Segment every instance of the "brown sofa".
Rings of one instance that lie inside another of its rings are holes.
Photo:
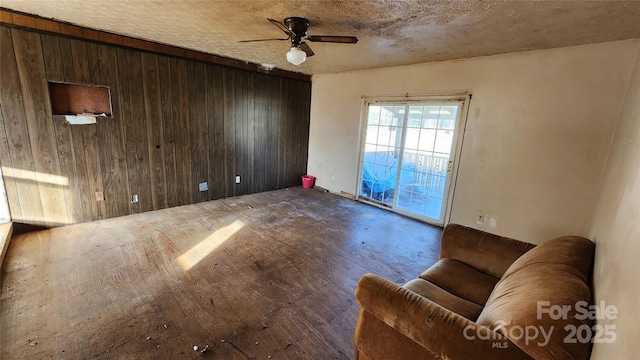
[[[579,338],[570,330],[584,324],[590,327],[593,321],[581,316],[583,307],[593,302],[588,280],[594,259],[594,244],[590,240],[574,236],[560,237],[538,246],[457,225],[448,225],[443,232],[439,261],[416,278],[401,286],[373,274],[363,276],[356,287],[356,298],[361,307],[356,325],[354,340],[356,360],[462,359],[588,359],[590,351],[590,341],[584,339],[584,331]],[[559,312],[556,305],[565,306],[566,312]]]

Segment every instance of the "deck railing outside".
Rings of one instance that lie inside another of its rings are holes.
[[[405,152],[403,161],[405,162],[410,161],[415,166],[415,170],[412,185],[415,187],[420,187],[427,195],[432,197],[443,198],[445,190],[447,168],[450,157],[444,156],[429,155]]]

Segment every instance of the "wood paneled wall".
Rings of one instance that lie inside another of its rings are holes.
[[[298,185],[302,174],[306,173],[311,87],[309,82],[257,73],[196,61],[0,25],[0,161],[13,221],[18,223],[17,232],[32,227],[48,227],[89,221]],[[68,125],[62,116],[52,116],[47,81],[54,81],[109,86],[114,117],[98,119],[95,125]],[[199,192],[198,183],[208,181],[209,191]],[[139,194],[139,203],[130,203],[130,196]],[[104,193],[104,201],[96,197],[96,192]],[[235,175],[241,176],[241,184],[235,184]]]

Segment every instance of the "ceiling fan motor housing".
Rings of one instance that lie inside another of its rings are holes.
[[[309,26],[309,22],[307,19],[299,17],[287,17],[283,22],[286,27],[294,34],[297,41],[300,41],[301,38],[307,35],[307,33]]]

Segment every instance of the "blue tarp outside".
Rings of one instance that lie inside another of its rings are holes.
[[[373,198],[384,196],[392,196],[394,192],[397,178],[398,159],[386,152],[365,152],[364,157],[362,175],[363,187],[362,191]],[[415,169],[415,165],[411,162],[405,159],[402,166],[401,173],[401,186],[407,185],[411,183]]]

